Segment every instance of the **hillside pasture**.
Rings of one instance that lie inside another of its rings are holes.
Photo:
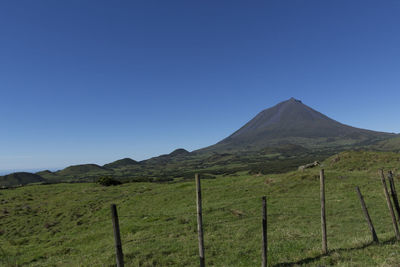
[[[400,244],[395,241],[393,229],[378,174],[378,166],[400,168],[396,153],[346,152],[351,154],[339,154],[340,160],[327,159],[322,165],[326,174],[327,231],[329,254],[321,255],[321,236],[319,190],[319,168],[278,174],[265,175],[242,172],[229,176],[217,175],[215,179],[202,180],[203,196],[203,211],[206,265],[218,266],[256,266],[261,264],[261,197],[266,195],[268,204],[268,266],[291,266],[295,265],[314,266],[328,265],[343,266],[397,266],[400,262]],[[103,187],[95,183],[35,185],[0,191],[0,266],[111,266],[116,263],[110,209],[111,202],[118,207],[123,248],[126,266],[198,266],[195,190],[194,180],[185,180],[181,182],[165,183],[129,183],[118,186]],[[355,186],[360,186],[381,244],[372,244],[369,230],[362,213]],[[352,168],[353,162],[370,156],[377,160],[364,168]],[[394,180],[400,182],[397,175]]]

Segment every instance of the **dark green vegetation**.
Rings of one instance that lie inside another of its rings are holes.
[[[261,261],[261,196],[268,195],[268,214],[269,266],[289,266],[293,265],[310,266],[398,266],[400,262],[400,243],[396,242],[378,173],[379,168],[395,170],[395,181],[400,189],[398,170],[400,166],[400,153],[387,152],[348,151],[333,156],[321,162],[326,174],[326,191],[328,246],[330,253],[326,256],[321,256],[319,186],[319,167],[301,172],[295,171],[279,174],[250,174],[244,171],[227,175],[215,174],[215,179],[202,180],[206,264],[217,266],[259,266]],[[0,191],[0,265],[9,266],[21,265],[32,266],[110,266],[115,263],[113,234],[110,213],[110,203],[116,203],[118,208],[124,254],[127,266],[198,266],[195,194],[194,179],[162,183],[128,183],[118,186],[104,187],[95,183],[87,183],[43,185],[34,185]],[[370,244],[371,238],[354,187],[360,187],[382,244],[376,245]]]
[[[125,159],[118,160],[111,163],[107,164],[104,165],[105,168],[112,169],[123,168],[127,166],[134,166],[139,164],[138,162],[132,159],[128,158],[123,158]]]
[[[106,176],[107,177],[102,177],[98,179],[97,183],[104,186],[110,186],[123,184],[120,181]]]
[[[0,186],[5,187],[9,187],[34,183],[40,183],[46,181],[40,175],[26,172],[17,172],[11,174],[0,177],[1,181]]]
[[[298,145],[286,144],[278,146],[265,148],[259,151],[254,151],[235,153],[216,153],[202,154],[190,153],[185,150],[180,149],[178,154],[175,151],[167,155],[163,155],[140,162],[136,162],[130,159],[125,159],[101,166],[93,164],[80,165],[72,166],[57,172],[44,171],[36,174],[42,176],[45,183],[71,182],[96,182],[100,177],[107,176],[117,179],[123,182],[165,182],[192,178],[195,172],[198,172],[211,177],[215,175],[234,173],[240,171],[249,171],[252,173],[280,173],[296,169],[300,165],[318,160],[322,160],[338,151],[335,150],[312,151]],[[13,185],[18,185],[21,183],[16,183]]]
[[[384,140],[370,146],[371,149],[382,151],[391,151],[400,152],[400,136],[397,137]]]

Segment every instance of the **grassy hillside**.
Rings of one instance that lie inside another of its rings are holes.
[[[377,150],[389,151],[393,151],[400,152],[400,136],[397,137],[381,141],[376,144],[372,145],[371,148]]]
[[[124,158],[104,165],[103,167],[110,169],[121,168],[132,165],[137,165],[138,163],[138,162],[132,159],[128,158]]]
[[[400,243],[394,241],[393,229],[376,170],[382,166],[398,169],[400,153],[344,152],[323,162],[326,172],[327,220],[329,256],[321,256],[320,245],[319,169],[270,175],[250,175],[246,172],[229,175],[217,175],[216,179],[202,180],[206,264],[218,266],[260,266],[261,232],[261,196],[268,195],[269,266],[290,266],[294,265],[315,266],[327,265],[344,266],[398,266],[400,262]],[[113,187],[103,187],[96,184],[65,184],[30,186],[0,191],[0,201],[2,205],[0,212],[0,265],[55,266],[110,266],[114,264],[113,236],[109,205],[114,202],[118,207],[123,246],[127,266],[198,266],[197,247],[195,193],[194,180],[166,184],[152,183],[131,183]],[[378,246],[370,244],[371,238],[354,189],[356,185],[360,186],[381,242]],[[396,173],[396,183],[400,182]]]
[[[14,173],[3,176],[0,176],[0,186],[6,187],[10,187],[28,184],[31,183],[35,183],[44,182],[45,180],[44,178],[36,174],[25,172],[16,172],[18,173]]]
[[[264,174],[275,173],[279,173],[296,170],[298,166],[316,161],[322,161],[328,157],[343,150],[354,149],[362,149],[362,147],[347,146],[326,148],[322,149],[308,149],[302,146],[288,143],[265,147],[254,151],[239,151],[228,153],[219,153],[215,152],[205,153],[190,153],[183,149],[178,149],[169,154],[163,155],[139,162],[128,158],[118,160],[103,166],[99,166],[94,164],[87,164],[71,166],[57,172],[43,171],[35,173],[52,183],[59,182],[93,182],[104,176],[110,176],[123,182],[130,182],[134,181],[139,182],[162,182],[189,178],[193,177],[194,172],[198,172],[209,175],[216,175],[232,173],[240,171],[249,171],[252,173],[260,173]],[[394,138],[378,144],[365,146],[364,149],[374,149],[374,147],[379,146],[378,150],[394,150],[398,138]],[[6,186],[3,178],[0,182],[0,186]],[[23,180],[23,184],[29,183],[31,180]]]
[[[139,162],[126,158],[107,164],[102,167],[94,164],[87,164],[71,166],[56,172],[52,172],[47,170],[36,173],[51,183],[60,182],[93,182],[104,176],[111,176],[116,179],[126,182],[138,181],[159,182],[171,181],[172,180],[193,177],[194,172],[200,172],[209,175],[214,175],[232,173],[239,171],[247,171],[267,173],[276,172],[285,172],[289,170],[295,170],[300,165],[314,161],[323,159],[333,154],[333,150],[315,151],[311,151],[297,145],[286,144],[282,145],[270,147],[257,151],[234,153],[218,153],[202,154],[190,153],[183,149],[178,149],[169,154],[163,155]],[[0,186],[4,185],[0,179]]]
[[[101,175],[106,175],[112,173],[112,170],[110,170],[104,167],[94,164],[83,164],[81,165],[76,165],[68,167],[55,173],[58,177],[62,177],[64,181],[65,180],[70,180],[68,179],[77,180],[91,180],[88,178],[103,176]]]

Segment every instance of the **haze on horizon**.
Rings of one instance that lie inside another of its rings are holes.
[[[305,104],[342,123],[356,127],[387,132],[400,132],[398,107],[400,96],[400,66],[399,1],[284,1],[225,1],[196,3],[184,1],[152,2],[148,1],[122,2],[98,1],[1,1],[0,6],[0,113],[0,124],[4,127],[0,134],[0,170],[59,169],[73,164],[88,163],[102,164],[126,157],[141,160],[169,152],[180,147],[190,151],[211,145],[225,138],[261,111],[291,97],[302,100]]]

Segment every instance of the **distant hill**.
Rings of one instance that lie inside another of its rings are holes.
[[[94,164],[84,164],[80,165],[76,165],[70,166],[62,170],[56,172],[57,177],[58,176],[71,177],[75,177],[82,176],[90,174],[92,175],[96,174],[99,175],[103,174],[107,174],[111,171],[110,170],[104,167]]]
[[[366,144],[393,137],[395,134],[379,132],[352,127],[338,122],[307,106],[299,100],[291,98],[261,112],[233,134],[214,145],[195,152],[219,151],[218,152],[243,150],[241,151],[256,150],[279,144],[291,144],[300,145],[309,148],[334,147],[347,145]]]
[[[175,150],[169,154],[170,157],[185,156],[189,155],[191,153],[186,150],[182,148],[180,148]]]
[[[44,178],[49,182],[55,182],[62,181],[62,177],[59,177],[56,173],[49,170],[43,170],[45,171],[36,172],[36,174]]]
[[[186,157],[190,155],[190,154],[191,153],[186,150],[181,148],[179,148],[168,154],[166,154],[151,158],[147,160],[142,161],[141,163],[146,164],[165,164],[175,160],[181,160]]]
[[[43,175],[50,175],[55,174],[49,170],[45,170],[43,171],[38,172],[35,174],[42,176],[43,178]]]
[[[130,158],[125,158],[103,165],[103,167],[110,169],[120,168],[123,167],[135,165],[139,164],[138,162]]]
[[[36,174],[25,172],[18,172],[10,174],[4,176],[0,176],[0,186],[5,187],[11,187],[20,185],[24,185],[28,184],[33,183],[45,182],[46,180],[42,177]]]
[[[396,137],[385,140],[383,140],[374,144],[369,147],[370,148],[374,150],[389,151],[393,151],[400,152],[400,135],[396,135],[398,136]]]

